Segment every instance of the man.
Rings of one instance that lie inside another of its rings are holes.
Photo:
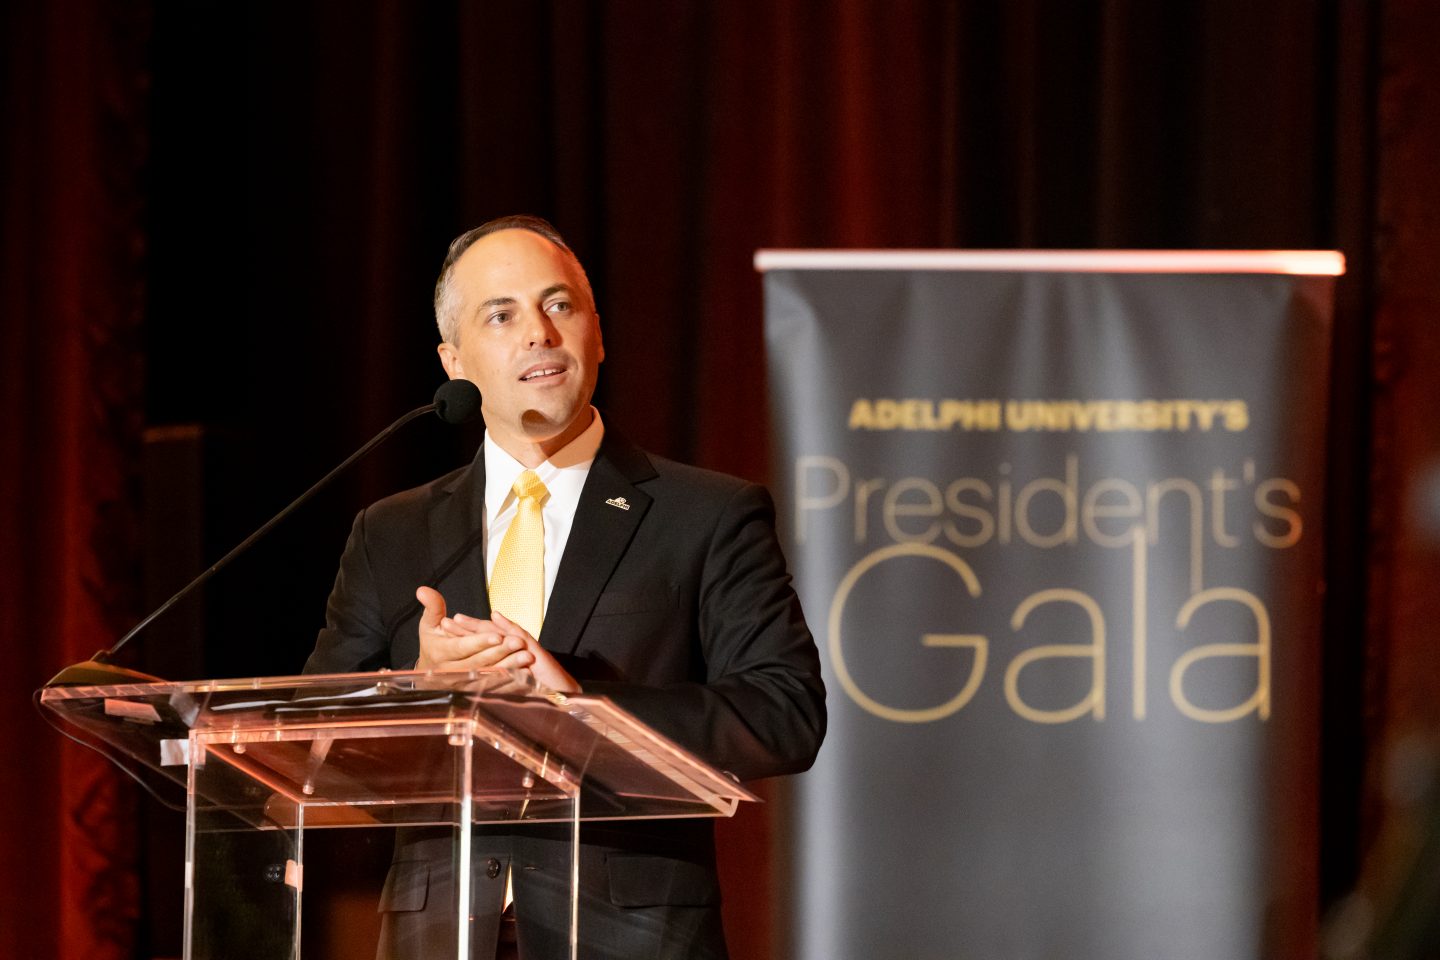
[[[590,404],[604,350],[589,282],[577,259],[548,222],[513,216],[487,223],[453,242],[435,289],[441,361],[449,377],[471,379],[481,390],[486,439],[472,464],[430,484],[381,501],[361,513],[354,524],[308,672],[398,669],[520,668],[556,691],[602,694],[702,758],[744,780],[796,772],[810,766],[824,734],[825,716],[818,658],[779,551],[770,496],[754,484],[647,455],[621,438]],[[582,830],[581,954],[586,957],[725,957],[710,820],[586,824]],[[485,956],[499,917],[507,877],[513,885],[520,954],[527,960],[564,955],[566,846],[557,832],[533,831],[482,834],[474,852],[476,954]],[[381,956],[420,957],[452,945],[449,837],[402,837],[386,888]],[[543,576],[513,576],[520,543],[543,544]]]

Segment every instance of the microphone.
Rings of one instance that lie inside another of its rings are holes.
[[[432,406],[438,417],[448,424],[457,425],[470,422],[480,410],[482,399],[480,391],[471,381],[463,379],[455,379],[447,381],[437,389]],[[406,417],[419,415],[429,408],[422,407]]]
[[[46,683],[45,687],[155,682],[162,679],[110,663],[110,658],[150,623],[211,578],[269,532],[284,519],[376,446],[409,422],[433,411],[446,423],[457,425],[471,420],[480,411],[482,398],[479,389],[468,380],[454,379],[446,382],[437,389],[432,403],[411,410],[377,434],[249,536],[144,618],[108,649],[97,652],[90,660],[68,666]]]

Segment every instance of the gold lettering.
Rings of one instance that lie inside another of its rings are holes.
[[[1206,433],[1213,428],[1215,417],[1221,410],[1224,404],[1208,401],[1201,401],[1194,405],[1194,409],[1199,419],[1200,429]]]
[[[971,548],[982,546],[991,539],[995,531],[995,521],[990,512],[984,508],[965,503],[960,498],[961,492],[974,491],[988,503],[993,497],[991,487],[979,479],[971,478],[962,478],[951,483],[947,488],[945,496],[949,509],[958,516],[974,520],[980,529],[974,534],[961,533],[953,522],[947,520],[944,525],[945,534],[950,541],[960,547]]]
[[[1165,495],[1172,492],[1178,492],[1186,495],[1190,502],[1191,591],[1196,593],[1203,588],[1203,498],[1199,487],[1190,480],[1183,478],[1169,478],[1151,484],[1147,490],[1147,524],[1149,544],[1153,545],[1158,543],[1160,525],[1159,516],[1159,505]]]
[[[1258,484],[1255,493],[1255,505],[1257,510],[1266,516],[1283,522],[1286,526],[1285,532],[1280,534],[1270,532],[1260,520],[1255,521],[1252,528],[1254,535],[1259,542],[1269,547],[1282,549],[1294,546],[1301,538],[1303,531],[1303,521],[1298,511],[1273,502],[1270,497],[1271,493],[1283,494],[1291,504],[1298,505],[1301,498],[1300,488],[1290,480],[1282,478],[1273,478]]]
[[[877,429],[892,430],[897,426],[899,419],[898,405],[893,399],[880,399],[875,401],[875,419]]]
[[[1088,595],[1072,589],[1051,589],[1038,592],[1025,599],[1015,611],[1011,620],[1012,630],[1020,630],[1029,614],[1038,606],[1049,603],[1069,602],[1079,606],[1090,618],[1091,642],[1087,644],[1049,644],[1027,650],[1017,656],[1007,668],[1004,679],[1004,690],[1007,701],[1017,714],[1036,723],[1057,724],[1071,721],[1089,712],[1098,721],[1105,717],[1105,630],[1103,614],[1097,603]],[[1040,709],[1025,703],[1018,691],[1019,674],[1026,666],[1043,659],[1062,658],[1089,657],[1092,662],[1092,681],[1089,693],[1077,703],[1065,709]]]
[[[885,481],[882,477],[871,480],[863,480],[855,486],[854,525],[856,543],[866,543],[868,536],[868,503],[870,494],[885,487]]]
[[[1253,594],[1239,588],[1213,588],[1192,596],[1182,607],[1177,617],[1177,626],[1182,630],[1186,629],[1196,611],[1212,602],[1236,602],[1248,608],[1255,618],[1258,639],[1253,644],[1219,643],[1203,645],[1188,651],[1173,664],[1170,676],[1170,692],[1172,700],[1181,713],[1194,720],[1210,723],[1221,723],[1233,721],[1251,712],[1257,712],[1262,721],[1268,719],[1270,711],[1271,666],[1271,627],[1266,609]],[[1229,709],[1207,709],[1196,706],[1187,696],[1184,689],[1184,677],[1187,670],[1199,660],[1223,656],[1254,656],[1257,662],[1257,682],[1254,694],[1241,704]]]
[[[1007,463],[1003,463],[997,468],[1001,478],[998,485],[997,506],[996,514],[998,519],[999,529],[999,543],[1003,545],[1009,545],[1011,541],[1010,527],[1011,523],[1011,500],[1012,488],[1009,476],[1011,466]]]
[[[962,709],[974,695],[983,677],[988,657],[988,640],[981,634],[921,634],[921,645],[931,647],[970,647],[975,651],[971,674],[958,693],[948,701],[934,707],[919,709],[908,709],[889,706],[864,693],[851,675],[844,659],[841,635],[841,623],[845,605],[853,588],[862,576],[879,564],[898,557],[924,557],[944,563],[958,575],[970,597],[975,598],[981,594],[980,584],[972,569],[959,557],[949,551],[924,544],[912,543],[894,545],[872,552],[852,567],[838,586],[830,607],[828,622],[828,646],[836,673],[842,687],[860,707],[875,716],[901,723],[925,723],[941,719]]]
[[[1101,530],[1099,520],[1109,518],[1133,520],[1140,518],[1142,511],[1142,501],[1138,490],[1130,482],[1117,478],[1105,478],[1095,483],[1087,490],[1081,509],[1082,524],[1088,538],[1098,545],[1109,547],[1120,547],[1126,545],[1135,537],[1140,535],[1142,524],[1131,523],[1120,533],[1111,534]],[[1112,493],[1120,495],[1121,502],[1114,504],[1102,504],[1101,499]]]
[[[919,477],[907,477],[896,482],[888,489],[883,501],[882,517],[887,531],[895,542],[933,542],[940,532],[940,524],[934,521],[944,511],[939,489],[929,480]],[[922,532],[912,534],[902,530],[898,520],[902,517],[921,517],[933,520]],[[922,495],[924,500],[920,502],[901,503],[901,498],[912,491]]]
[[[825,456],[801,456],[796,459],[796,543],[804,543],[806,536],[805,519],[809,511],[829,509],[837,505],[845,499],[849,486],[849,473],[843,462],[833,457]],[[827,473],[834,479],[834,489],[824,494],[810,492],[807,483],[807,476],[812,469]]]
[[[1224,529],[1225,525],[1225,493],[1239,488],[1239,481],[1228,478],[1224,473],[1223,469],[1217,468],[1212,475],[1210,486],[1212,497],[1212,532],[1215,543],[1220,546],[1230,548],[1237,547],[1241,541]]]
[[[1065,470],[1066,478],[1063,483],[1053,478],[1042,478],[1032,481],[1023,488],[1017,497],[1015,523],[1021,537],[1033,546],[1045,548],[1076,542],[1078,513],[1078,456],[1067,455]],[[1045,535],[1037,534],[1029,520],[1029,506],[1035,495],[1042,492],[1051,492],[1060,495],[1065,516],[1056,532]]]

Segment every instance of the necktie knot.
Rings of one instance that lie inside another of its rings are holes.
[[[543,499],[548,493],[548,489],[534,471],[526,470],[519,475],[512,486],[512,490],[518,499],[525,499],[532,498],[538,501]]]

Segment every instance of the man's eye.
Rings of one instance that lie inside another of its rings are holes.
[[[569,312],[572,308],[570,301],[555,301],[548,305],[547,309],[553,313],[558,312],[560,313]]]
[[[510,319],[510,313],[502,311],[491,315],[489,318],[488,322],[492,324],[502,324],[506,322]]]

